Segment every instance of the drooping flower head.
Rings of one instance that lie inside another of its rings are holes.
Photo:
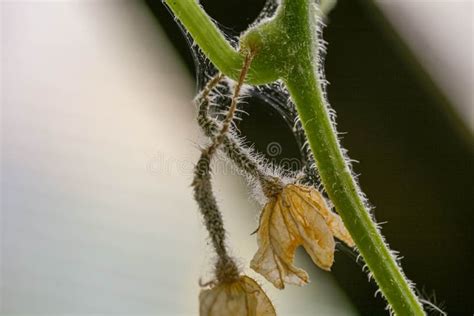
[[[222,282],[215,285],[208,289],[202,290],[199,296],[200,308],[200,316],[276,316],[275,310],[270,300],[259,285],[251,278],[247,276],[242,276],[235,280],[230,282]]]
[[[285,284],[305,285],[309,280],[308,274],[303,270],[293,265],[295,250],[302,245],[316,265],[325,270],[330,270],[334,260],[335,243],[334,236],[352,247],[354,243],[350,235],[339,216],[330,210],[323,197],[316,189],[298,184],[288,184],[272,197],[269,200],[262,211],[259,228],[257,234],[259,248],[251,262],[251,267],[280,289],[284,288]]]
[[[250,66],[254,53],[249,51],[245,59],[233,96],[229,110],[218,134],[212,136],[212,144],[202,151],[201,156],[195,168],[193,184],[195,198],[198,204],[218,258],[215,268],[215,281],[208,283],[211,288],[202,290],[199,296],[200,316],[276,316],[275,310],[271,302],[262,289],[253,279],[241,275],[233,258],[229,256],[225,243],[225,235],[224,224],[214,196],[212,190],[210,166],[211,159],[218,148],[229,139],[227,135],[233,119],[234,114],[237,109],[237,100],[247,72]],[[218,75],[210,81],[209,86],[204,90],[202,100],[204,104],[208,104],[208,95],[214,86],[218,83],[222,76]]]

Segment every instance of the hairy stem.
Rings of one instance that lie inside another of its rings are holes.
[[[195,168],[194,179],[192,184],[194,188],[194,196],[199,206],[205,221],[205,225],[208,231],[219,260],[216,265],[216,277],[221,282],[234,282],[239,276],[238,269],[233,259],[228,255],[225,244],[225,231],[222,217],[212,190],[210,166],[211,161],[214,154],[226,137],[229,127],[233,120],[237,106],[238,98],[253,57],[253,52],[248,52],[239,75],[239,80],[235,87],[231,104],[219,134],[212,138],[212,144],[202,151],[200,158]],[[207,102],[209,94],[214,86],[216,86],[223,76],[220,74],[211,80],[208,86],[204,89],[202,98]]]
[[[164,0],[164,1],[181,23],[182,23],[204,53],[215,65],[219,69],[229,77],[236,78],[243,62],[243,58],[227,41],[196,0]]]
[[[265,174],[259,162],[254,158],[249,149],[245,150],[243,148],[240,144],[240,140],[235,138],[231,132],[223,136],[222,145],[222,150],[235,164],[240,170],[245,172],[256,179],[264,178]],[[210,115],[210,102],[209,95],[211,91],[218,83],[222,76],[220,74],[209,81],[199,97],[197,98],[198,112],[197,121],[206,136],[212,139],[216,137],[219,132],[219,122]]]
[[[229,128],[234,118],[235,113],[237,109],[238,100],[240,95],[240,92],[251,64],[253,58],[254,52],[249,51],[245,58],[242,69],[239,75],[239,79],[235,87],[230,106],[227,114],[222,124],[221,130],[219,134],[214,140],[214,146],[217,147],[221,145],[223,141],[229,130]]]
[[[196,0],[161,0],[165,3],[175,16],[184,26],[198,46],[203,52],[223,74],[234,80],[238,81],[240,71],[245,58],[246,52],[236,50],[232,47]],[[253,62],[245,81],[250,84],[261,84],[270,82],[278,79],[271,66],[265,63],[257,62]]]
[[[198,204],[215,251],[219,258],[217,262],[215,271],[216,277],[219,282],[231,282],[239,278],[239,274],[238,267],[233,259],[229,255],[226,248],[225,239],[226,234],[223,221],[222,216],[218,208],[216,200],[212,190],[211,175],[211,170],[210,165],[213,153],[209,153],[209,148],[202,151],[200,158],[196,165],[194,173],[194,179],[192,185],[194,189],[194,197]]]
[[[361,254],[384,296],[397,315],[424,315],[422,307],[394,259],[360,197],[356,184],[342,154],[329,118],[328,113],[320,93],[311,88],[316,82],[312,73],[305,76],[294,76],[286,82],[293,99],[298,109],[311,149],[314,154],[322,182],[326,191],[333,202],[344,223],[354,240]]]
[[[284,80],[295,104],[311,149],[314,155],[321,179],[325,189],[352,236],[359,250],[381,291],[397,315],[421,315],[425,314],[419,301],[400,268],[391,254],[388,246],[384,241],[363,201],[359,190],[348,165],[344,157],[333,126],[330,120],[329,112],[322,91],[319,79],[316,59],[318,58],[317,41],[314,18],[316,14],[310,0],[301,0],[297,2],[291,0],[287,0],[283,2],[285,12],[281,10],[277,26],[285,29],[286,34],[297,34],[299,39],[306,39],[293,54],[287,53],[291,65]]]

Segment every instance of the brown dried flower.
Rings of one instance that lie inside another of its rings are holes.
[[[200,308],[200,316],[220,316],[224,315],[229,316],[275,316],[276,312],[270,300],[259,285],[251,278],[247,276],[243,276],[231,282],[221,282],[207,290],[202,290],[199,296]]]
[[[324,270],[330,270],[334,260],[335,243],[334,236],[343,241],[350,246],[354,246],[354,242],[339,216],[330,210],[321,194],[314,188],[296,184],[288,184],[266,204],[261,215],[259,228],[257,233],[259,248],[251,262],[251,267],[280,289],[284,288],[284,283],[300,285],[306,284],[310,278],[305,271],[293,265],[296,248],[302,245],[311,257],[314,263]]]

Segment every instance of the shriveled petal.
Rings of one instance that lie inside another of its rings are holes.
[[[330,270],[334,260],[335,242],[332,233],[323,217],[315,210],[313,205],[307,201],[306,196],[302,196],[298,194],[289,186],[283,193],[284,203],[287,203],[291,205],[288,217],[291,217],[296,224],[302,242],[301,243],[316,265],[325,270]]]
[[[299,195],[307,200],[310,204],[314,205],[317,212],[323,217],[332,233],[335,237],[344,242],[352,248],[355,244],[350,234],[347,230],[342,220],[339,215],[331,211],[327,205],[323,197],[317,190],[307,187],[299,185],[288,185],[288,190],[292,190]]]
[[[246,276],[244,276],[240,279],[247,294],[248,299],[249,311],[249,316],[275,316],[276,314],[275,309],[271,301],[257,282],[251,278]],[[252,312],[255,311],[255,313]]]
[[[355,244],[351,236],[347,230],[340,216],[330,211],[329,211],[328,215],[325,219],[328,225],[334,236],[345,243],[350,247],[354,247],[356,245]]]
[[[275,316],[276,312],[271,302],[260,286],[252,279],[243,275],[240,279],[232,283],[221,283],[210,289],[202,290],[199,297],[200,305],[200,316],[220,316],[224,315],[235,316]]]
[[[299,285],[303,285],[307,283],[309,278],[305,271],[293,265],[296,248],[302,244],[302,240],[297,229],[296,225],[292,220],[287,218],[289,210],[287,206],[283,204],[280,196],[268,202],[265,207],[261,216],[259,229],[257,234],[259,249],[252,260],[250,265],[252,269],[264,276],[267,280],[273,283],[275,287],[282,289],[285,285],[285,283]]]

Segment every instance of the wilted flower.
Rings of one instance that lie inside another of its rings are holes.
[[[334,260],[335,243],[334,236],[343,241],[349,246],[353,246],[354,242],[339,216],[331,211],[320,193],[316,189],[296,184],[288,184],[268,202],[263,209],[257,234],[259,248],[251,262],[251,267],[280,289],[284,288],[284,283],[300,285],[306,284],[309,279],[308,274],[303,270],[293,265],[296,248],[302,245],[317,266],[325,270],[330,270]]]
[[[221,282],[209,289],[202,290],[199,297],[200,307],[200,316],[275,316],[276,312],[271,302],[260,286],[251,278],[246,276],[242,276],[231,282]]]

